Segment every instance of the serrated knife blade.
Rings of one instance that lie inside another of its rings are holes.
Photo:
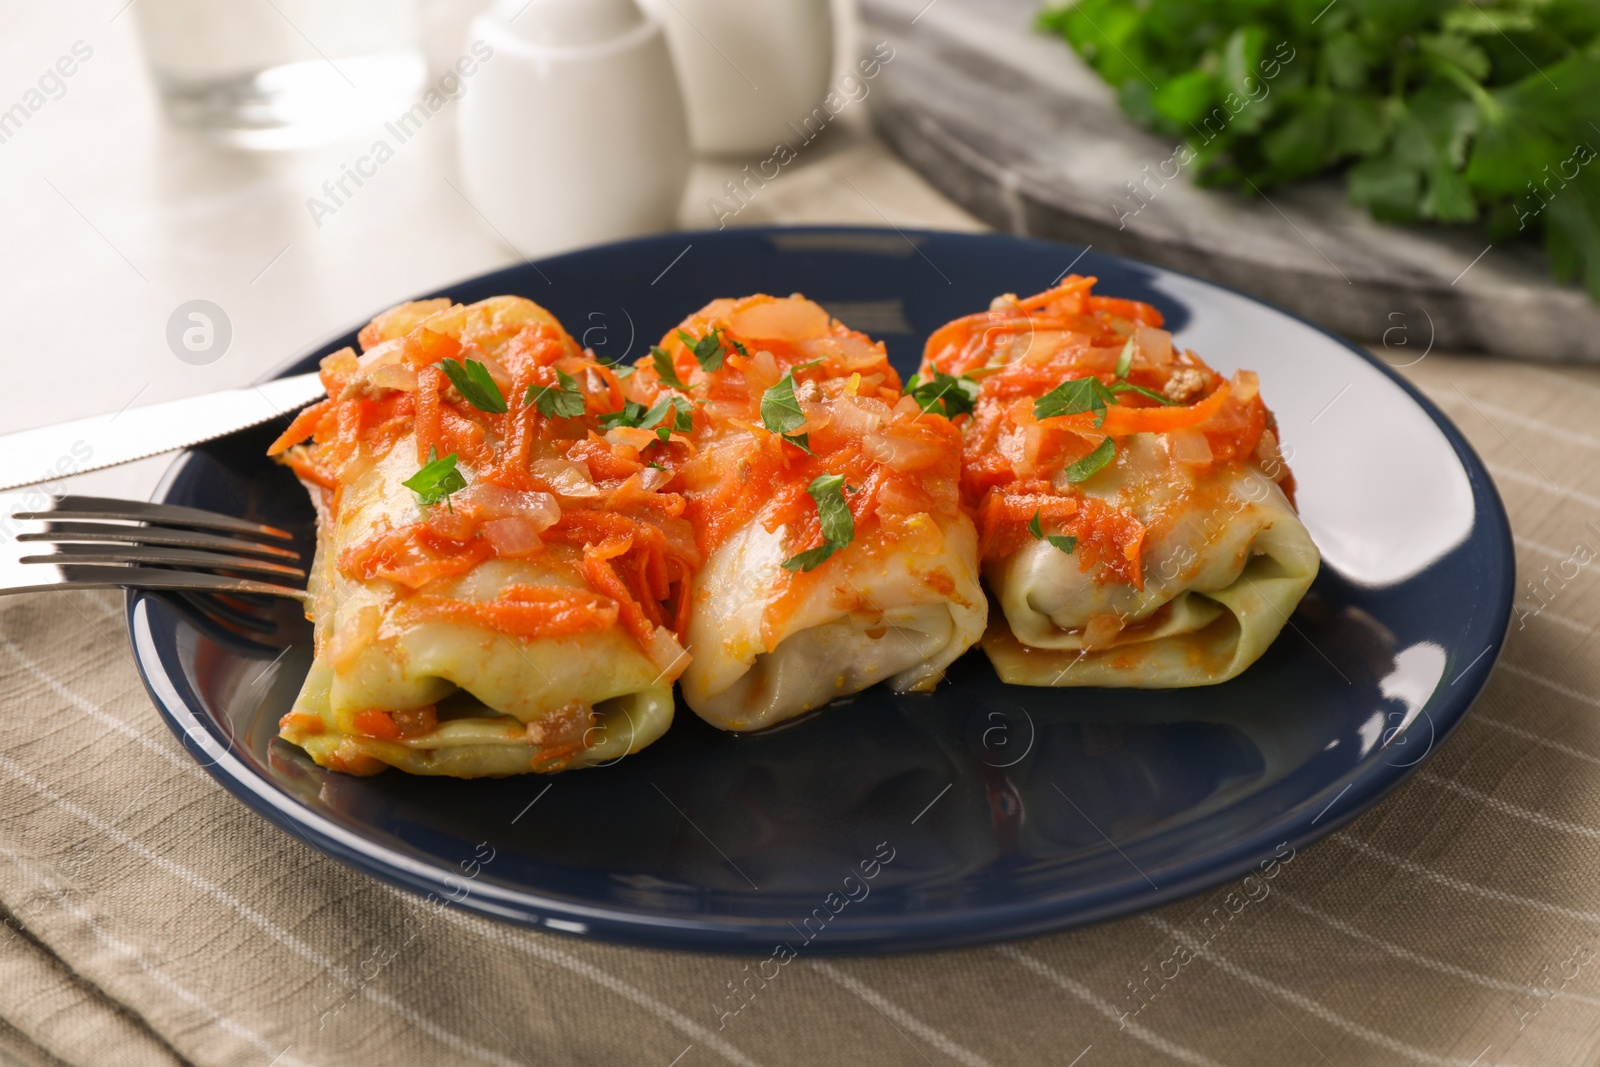
[[[326,395],[317,373],[308,373],[235,389],[126,409],[116,414],[95,416],[0,436],[0,492],[113,466],[200,444],[296,411]]]

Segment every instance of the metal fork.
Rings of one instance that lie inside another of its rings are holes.
[[[288,545],[294,537],[286,531],[226,515],[186,507],[80,496],[59,496],[46,509],[15,513],[9,518],[24,523],[41,522],[42,528],[17,531],[18,522],[0,522],[0,594],[67,588],[126,588],[204,593],[234,593],[305,599],[301,554]],[[38,555],[32,545],[49,543],[55,551]]]

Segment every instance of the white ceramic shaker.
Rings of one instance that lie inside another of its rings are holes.
[[[471,24],[468,44],[481,40],[493,50],[460,103],[459,156],[465,191],[475,208],[524,255],[533,256],[675,227],[691,160],[685,108],[661,23],[630,0],[497,0]]]
[[[770,151],[777,143],[794,137],[788,123],[798,123],[823,103],[832,70],[834,42],[833,17],[829,0],[641,0],[665,25],[678,67],[687,104],[694,147],[702,152],[740,154]]]

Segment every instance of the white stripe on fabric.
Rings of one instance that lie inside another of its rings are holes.
[[[7,756],[0,755],[0,768],[60,809],[71,814],[163,871],[205,894],[262,930],[283,946],[319,968],[341,978],[349,972],[267,917],[199,874],[153,851],[135,838],[56,792]],[[430,1025],[419,1014],[367,985],[362,987],[362,994],[420,1029]],[[513,1060],[457,1037],[451,1046],[483,1061],[502,1067],[526,1067],[519,1061]]]
[[[1515,904],[1578,922],[1594,925],[1600,924],[1600,914],[1524,897],[1501,890],[1477,885],[1432,869],[1349,836],[1347,832],[1341,831],[1329,836],[1326,840],[1335,842],[1423,878],[1464,893],[1503,903]]]
[[[1549,492],[1575,501],[1600,510],[1600,498],[1583,491],[1553,484],[1543,479],[1503,465],[1485,462],[1485,466],[1497,481],[1503,479],[1507,481]]]
[[[1561,694],[1596,707],[1600,707],[1600,698],[1555,681],[1535,672],[1503,660],[1496,669],[1527,679]]]
[[[1515,610],[1526,614],[1527,619],[1541,620],[1558,625],[1583,635],[1587,636],[1597,628],[1597,624],[1587,624],[1552,611],[1541,609],[1531,605],[1515,604]]]
[[[447,907],[438,912],[440,917],[457,925],[472,929],[530,955],[569,970],[606,988],[650,1012],[688,1036],[718,1052],[723,1058],[742,1067],[761,1067],[755,1061],[713,1031],[628,983],[593,964],[534,940],[534,935],[514,936],[517,932],[467,913],[457,914],[455,909]],[[390,888],[391,893],[400,894],[404,891]]]
[[[0,645],[55,694],[103,725],[122,734],[171,764],[186,772],[206,777],[202,769],[192,760],[156,739],[150,737],[70,690],[52,676],[18,646],[3,636],[0,636]]]
[[[1441,776],[1431,771],[1424,770],[1417,774],[1418,779],[1476,801],[1504,814],[1550,830],[1563,832],[1595,840],[1600,840],[1600,829],[1572,822],[1517,805],[1482,791]]]
[[[219,1028],[253,1046],[267,1056],[276,1056],[279,1064],[305,1066],[304,1062],[294,1057],[286,1057],[286,1052],[249,1028],[221,1014],[198,996],[167,975],[143,956],[136,947],[124,942],[108,931],[86,910],[71,902],[63,889],[49,876],[37,871],[17,854],[0,844],[0,852],[18,869],[51,894],[53,903],[86,926],[100,942],[132,962],[151,979],[173,996],[204,1014]]]
[[[1255,987],[1258,993],[1263,989],[1274,993],[1307,1013],[1340,1030],[1392,1052],[1435,1067],[1493,1067],[1478,1059],[1468,1060],[1433,1053],[1346,1018],[1326,1007],[1314,999],[1254,973],[1202,945],[1187,932],[1152,915],[1146,915],[1145,921],[1164,931],[1221,971]]]
[[[987,1060],[954,1041],[847,973],[832,965],[820,960],[812,960],[811,966],[873,1007],[897,1025],[910,1030],[948,1057],[969,1067],[992,1067]]]
[[[1518,373],[1527,376],[1534,376],[1545,379],[1555,385],[1560,389],[1568,393],[1573,388],[1593,392],[1600,396],[1600,387],[1584,381],[1574,379],[1545,368],[1531,365],[1518,366]]]
[[[1600,449],[1600,440],[1582,433],[1566,430],[1545,420],[1534,419],[1520,413],[1474,397],[1468,397],[1468,404],[1478,409],[1486,418],[1491,414],[1507,422],[1550,436],[1567,443],[1594,449]],[[1440,394],[1448,399],[1448,394]]]
[[[1600,757],[1525,729],[1488,717],[1480,711],[1467,717],[1464,721],[1493,728],[1564,754],[1573,758],[1600,766]]]
[[[1513,532],[1513,541],[1517,545],[1557,560],[1564,560],[1573,555],[1571,551],[1564,551],[1544,544],[1526,536]]]
[[[1159,1035],[1139,1023],[1124,1020],[1128,1013],[1117,1009],[1113,1004],[1100,997],[1083,984],[1061,973],[1051,966],[1011,945],[996,946],[996,951],[1076,997],[1110,1020],[1117,1022],[1123,1031],[1137,1040],[1175,1059],[1196,1067],[1228,1067],[1220,1062]]]
[[[1377,937],[1295,898],[1280,890],[1274,895],[1293,908],[1356,940],[1369,945],[1406,962],[1481,986],[1511,993],[1548,997],[1548,991],[1481,974],[1460,966],[1425,956]],[[1554,996],[1573,1000],[1591,1006],[1600,1007],[1600,999],[1562,991]]]

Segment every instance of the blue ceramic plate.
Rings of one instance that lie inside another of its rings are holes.
[[[1314,587],[1270,652],[1234,682],[1176,691],[1020,688],[1001,684],[979,651],[962,658],[934,694],[898,696],[880,687],[771,733],[737,737],[706,726],[684,707],[661,742],[612,766],[557,776],[470,781],[328,774],[274,736],[308,666],[311,629],[288,603],[260,641],[241,639],[171,597],[132,593],[127,614],[139,666],[158,708],[197,760],[248,806],[331,855],[388,882],[513,922],[636,944],[770,953],[778,941],[809,954],[922,949],[1000,940],[1123,915],[1215,886],[1335,829],[1399,784],[1460,721],[1490,676],[1509,621],[1515,575],[1508,522],[1489,476],[1456,429],[1408,384],[1367,354],[1288,314],[1195,278],[1072,247],[1002,236],[859,229],[769,229],[661,236],[579,252],[466,280],[440,293],[465,302],[509,292],[537,299],[604,357],[633,356],[714,296],[802,292],[886,343],[903,375],[916,367],[924,338],[947,319],[985,308],[996,293],[1043,291],[1070,268],[1100,277],[1099,291],[1155,304],[1178,337],[1223,372],[1255,368],[1291,451],[1303,516],[1325,559]],[[156,499],[250,517],[311,535],[312,510],[298,484],[262,454],[279,427],[264,427],[184,454],[164,480]],[[356,340],[351,331],[284,368],[307,371],[324,354]]]

